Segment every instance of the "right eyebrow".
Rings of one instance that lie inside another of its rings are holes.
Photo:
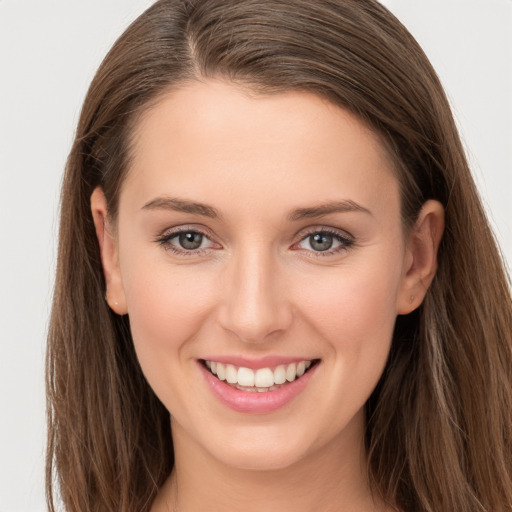
[[[217,209],[207,204],[195,202],[184,199],[172,197],[158,197],[145,204],[142,208],[144,210],[152,210],[161,209],[194,214],[203,216],[214,219],[220,218],[221,216]]]

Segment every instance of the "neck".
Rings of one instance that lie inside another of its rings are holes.
[[[212,512],[231,510],[241,510],[249,512],[293,510],[297,512],[330,511],[371,512],[385,510],[381,503],[374,499],[369,489],[366,476],[367,466],[360,426],[353,431],[357,436],[345,436],[341,439],[334,439],[312,454],[308,454],[297,462],[284,468],[265,470],[240,469],[226,464],[214,458],[191,440],[179,425],[172,426],[175,451],[175,468],[160,492],[151,512],[191,512],[199,510],[208,510]]]

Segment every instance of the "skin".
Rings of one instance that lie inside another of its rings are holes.
[[[109,304],[119,314],[128,314],[138,358],[148,382],[170,412],[176,459],[176,468],[154,502],[153,510],[225,510],[366,511],[387,509],[368,489],[364,448],[364,405],[381,376],[388,355],[396,315],[410,312],[420,304],[436,270],[436,254],[443,229],[443,211],[439,202],[426,202],[413,229],[406,234],[400,220],[400,190],[392,165],[378,137],[353,115],[311,94],[295,92],[270,96],[253,95],[231,84],[214,80],[194,83],[168,94],[145,114],[136,128],[133,163],[121,190],[118,217],[115,224],[109,222],[103,192],[96,188],[90,201],[101,250]],[[234,354],[253,358],[275,355],[321,360],[305,389],[292,401],[271,414],[255,414],[235,412],[218,401],[200,376],[197,359]],[[169,238],[176,227],[206,234],[201,249],[184,254],[177,237]],[[207,216],[208,210],[187,212],[169,208],[168,197],[209,205],[219,216]],[[315,251],[309,235],[327,230],[334,234],[332,251]],[[315,213],[311,208],[328,203],[345,206],[341,211]],[[296,214],[306,208],[310,209],[307,217]]]

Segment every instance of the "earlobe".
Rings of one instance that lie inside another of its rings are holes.
[[[117,249],[115,238],[110,229],[107,205],[106,199],[102,189],[98,186],[93,192],[91,196],[91,211],[99,246],[103,271],[106,285],[105,298],[110,308],[117,314],[122,315],[127,313],[125,297],[118,260]]]
[[[404,259],[404,269],[402,282],[397,301],[397,314],[408,314],[421,304],[437,270],[437,254],[444,230],[444,207],[437,201],[429,199],[423,206],[416,222],[408,236],[406,249],[407,253]]]

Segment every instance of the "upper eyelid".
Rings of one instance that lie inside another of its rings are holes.
[[[169,237],[185,232],[195,232],[207,237],[211,239],[215,236],[211,230],[204,226],[200,226],[192,224],[181,225],[172,227],[168,227],[161,231],[157,236],[158,238]]]
[[[300,241],[306,238],[312,234],[319,233],[326,233],[339,236],[339,237],[349,239],[353,241],[355,238],[351,233],[343,229],[327,226],[320,226],[311,226],[307,228],[300,230],[295,236]]]
[[[164,247],[166,251],[171,251],[177,255],[186,256],[190,256],[203,254],[204,252],[212,249],[216,249],[215,244],[222,249],[222,245],[214,241],[211,236],[210,236],[202,230],[185,226],[178,226],[174,228],[168,228],[155,238],[155,242]],[[211,247],[198,248],[194,249],[185,249],[170,241],[177,237],[183,233],[197,233],[209,240],[212,245]]]
[[[194,254],[208,250],[213,248],[214,245],[219,246],[221,249],[223,245],[215,241],[213,236],[209,234],[209,230],[185,225],[183,226],[177,226],[172,228],[168,228],[160,232],[154,239],[154,241],[163,246],[175,246],[175,252],[179,252],[185,254]],[[208,247],[188,250],[184,248],[181,248],[171,241],[182,233],[186,233],[188,232],[197,233],[209,240],[212,245],[212,247]]]
[[[203,225],[191,224],[186,224],[165,228],[160,234],[156,236],[157,241],[161,241],[165,239],[169,240],[183,232],[196,232],[208,238],[213,243],[223,244],[215,240],[218,238],[210,229]],[[297,232],[293,237],[293,241],[292,246],[304,240],[309,236],[316,233],[327,233],[341,238],[353,242],[355,241],[355,237],[350,233],[343,229],[330,226],[315,225],[304,228]]]
[[[291,247],[292,250],[301,250],[309,255],[309,257],[320,258],[324,258],[338,255],[347,251],[355,245],[356,241],[355,237],[345,230],[338,228],[323,226],[324,227],[316,226],[311,226],[308,230],[300,232],[298,240],[293,243]],[[315,251],[311,249],[302,249],[297,247],[300,243],[304,242],[307,238],[316,233],[325,233],[334,237],[337,238],[340,246],[323,251]]]

